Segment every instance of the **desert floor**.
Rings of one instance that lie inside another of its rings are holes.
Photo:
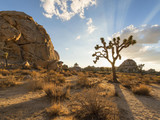
[[[0,120],[47,120],[51,119],[58,120],[71,120],[73,119],[72,115],[68,114],[67,116],[67,114],[53,118],[48,117],[47,112],[46,114],[45,109],[51,105],[51,103],[46,96],[45,92],[43,90],[33,91],[30,90],[30,80],[26,79],[26,80],[21,81],[21,84],[12,87],[6,88],[0,88]],[[98,85],[103,88],[108,88],[110,89],[115,87],[118,95],[116,97],[112,97],[112,100],[117,104],[119,111],[120,116],[119,114],[121,120],[160,120],[160,85],[156,84],[152,84],[148,85],[151,89],[151,96],[142,96],[133,94],[130,90],[124,87],[120,84],[112,83],[108,83],[104,80]],[[69,77],[65,77],[67,83],[75,84],[76,80],[78,79],[77,76],[71,76]],[[71,89],[71,94],[74,93],[75,89]],[[66,101],[67,102],[70,100]]]

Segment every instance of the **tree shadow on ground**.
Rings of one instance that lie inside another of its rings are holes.
[[[160,116],[160,100],[157,99],[152,96],[148,96],[134,95],[137,99],[138,100],[144,105],[147,109],[156,114],[159,114],[159,118]]]
[[[113,83],[114,85],[116,94],[118,94],[117,100],[116,101],[119,111],[119,116],[120,120],[134,120],[134,118],[131,110],[128,104],[122,91],[120,87],[119,83]]]
[[[24,84],[15,86],[7,88],[0,88],[0,97],[3,97],[1,98],[6,97],[12,97],[17,96],[15,97],[20,96],[26,94],[31,91],[30,90],[28,87],[29,86],[28,83],[26,83]]]
[[[43,97],[35,98],[37,99],[32,99],[28,101],[16,104],[11,105],[6,107],[0,107],[0,116],[1,120],[10,119],[26,119],[32,117],[36,117],[40,115],[41,114],[44,118],[44,120],[47,119],[47,118],[44,113],[44,110],[45,108],[50,106],[50,102],[48,100],[44,95]]]
[[[160,86],[158,86],[153,84],[151,85],[150,86],[156,89],[159,89],[160,91]]]

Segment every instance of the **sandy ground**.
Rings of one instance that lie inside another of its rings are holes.
[[[159,96],[160,90],[160,86],[158,85],[152,85],[150,86],[152,90],[151,93],[152,96],[146,96],[134,95],[132,92],[125,88],[121,86],[117,85],[117,86],[119,97],[116,102],[117,102],[118,106],[120,110],[120,119],[123,120],[160,120],[160,94]]]
[[[0,88],[0,120],[49,120],[49,118],[46,114],[45,112],[45,108],[49,107],[50,103],[46,97],[45,96],[45,92],[41,91],[32,92],[28,90],[29,85],[26,81],[22,85],[14,87],[4,89]],[[118,84],[115,84],[116,89],[118,92],[118,96],[114,100],[117,104],[120,111],[120,119],[123,120],[160,120],[160,85],[154,85],[156,84],[148,85],[152,88],[151,95],[153,96],[147,96],[149,97],[144,96],[134,95],[132,92]],[[69,77],[68,79],[67,77],[68,83],[70,79],[71,80],[70,82],[76,81],[76,77]],[[59,117],[61,118],[56,118],[56,120],[65,120],[64,117]]]
[[[3,89],[0,89],[0,120],[42,120],[47,119],[47,115],[46,117],[44,110],[45,108],[50,106],[49,102],[45,96],[45,93],[41,91],[33,92],[29,91],[27,82],[26,84],[25,82],[24,84],[20,86]]]

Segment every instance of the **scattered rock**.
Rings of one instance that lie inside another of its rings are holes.
[[[51,61],[48,65],[48,69],[51,70],[51,69],[57,71],[61,71],[62,70],[62,66],[63,62],[61,61]]]
[[[24,81],[27,80],[32,80],[32,77],[29,75],[25,75],[23,79]]]
[[[71,70],[80,71],[82,71],[82,68],[80,67],[79,66],[76,62],[74,65],[75,66],[71,68]]]
[[[31,67],[28,61],[27,61],[23,63],[23,68],[26,69],[30,69]]]

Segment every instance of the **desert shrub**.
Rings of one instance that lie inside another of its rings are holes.
[[[42,90],[45,83],[43,82],[45,81],[39,80],[34,80],[30,81],[30,82],[29,86],[31,90],[35,91],[38,90]]]
[[[31,76],[35,78],[40,76],[40,73],[36,71],[32,71],[31,74]]]
[[[48,75],[53,75],[57,74],[57,72],[53,70],[49,70],[51,71],[48,71]]]
[[[80,85],[82,87],[91,87],[92,85],[91,86],[91,82],[88,78],[87,75],[86,75],[82,73],[78,75],[77,85]]]
[[[156,83],[160,84],[160,76],[154,76],[153,78],[152,76],[154,83]]]
[[[144,79],[144,83],[148,85],[150,84],[150,79]]]
[[[99,78],[103,76],[102,75],[98,73],[95,73],[94,76],[95,77]]]
[[[0,79],[3,79],[4,77],[1,73],[0,75]]]
[[[147,86],[142,84],[138,86],[132,88],[132,90],[134,94],[143,95],[150,95],[150,88]]]
[[[46,82],[49,82],[57,84],[65,83],[66,81],[65,76],[64,78],[63,74],[58,73],[54,72],[55,73],[48,73],[45,78],[44,78]]]
[[[60,103],[58,104],[56,103],[51,106],[52,107],[46,108],[46,111],[50,117],[54,117],[59,116],[63,113],[62,108],[63,107]]]
[[[77,71],[73,70],[71,70],[71,74],[74,75],[78,75]]]
[[[4,76],[10,75],[10,71],[9,71],[5,69],[0,69],[0,73]]]
[[[72,103],[73,104],[72,107],[73,110],[71,111],[75,112],[75,118],[79,120],[116,120],[114,119],[118,120],[118,110],[115,104],[106,98],[103,97],[98,94],[97,90],[96,90],[90,89],[92,90],[86,90],[82,92],[77,94],[73,99],[74,99]]]
[[[47,96],[48,97],[52,100],[57,101],[63,100],[69,98],[70,94],[70,89],[69,88],[65,88],[61,86],[57,86],[56,84],[46,84],[43,88]]]
[[[140,76],[138,76],[134,73],[127,73],[129,74],[123,73],[122,75],[122,72],[119,76],[119,80],[122,85],[127,88],[130,89],[134,86],[136,86],[140,84],[141,82],[142,84],[142,80],[138,77]]]
[[[131,88],[132,84],[132,80],[129,80],[128,77],[127,77],[123,75],[122,74],[119,78],[120,83],[125,87],[129,89]]]
[[[56,80],[60,82],[61,83],[65,83],[66,79],[65,78],[62,74],[57,74],[56,76]]]
[[[9,87],[13,86],[18,85],[21,83],[17,81],[14,76],[8,76],[8,77],[1,81],[0,82],[0,87],[5,88],[5,87]]]
[[[128,80],[125,80],[120,83],[125,87],[129,89],[131,89],[132,85],[132,82]]]
[[[88,75],[86,76],[90,77],[94,77],[94,76],[93,72],[88,72]]]
[[[21,73],[22,70],[20,69],[14,69],[9,72],[13,75],[20,73]]]
[[[45,85],[45,82],[42,76],[43,75],[38,72],[34,71],[31,73],[31,77],[29,74],[28,77],[29,78],[31,78],[27,80],[31,80],[29,82],[29,88],[34,91],[38,90],[42,90],[44,85]],[[27,76],[26,75],[26,77],[27,77]]]
[[[21,73],[21,75],[32,75],[32,71],[28,70],[22,70]]]
[[[105,77],[105,80],[110,81],[112,81],[112,74],[107,74],[103,77]]]
[[[39,70],[43,70],[43,67],[40,66],[34,63],[31,67],[34,69]]]
[[[69,71],[63,71],[62,73],[65,77],[72,76],[72,73]]]
[[[160,79],[155,81],[157,82],[156,83],[160,84]]]

